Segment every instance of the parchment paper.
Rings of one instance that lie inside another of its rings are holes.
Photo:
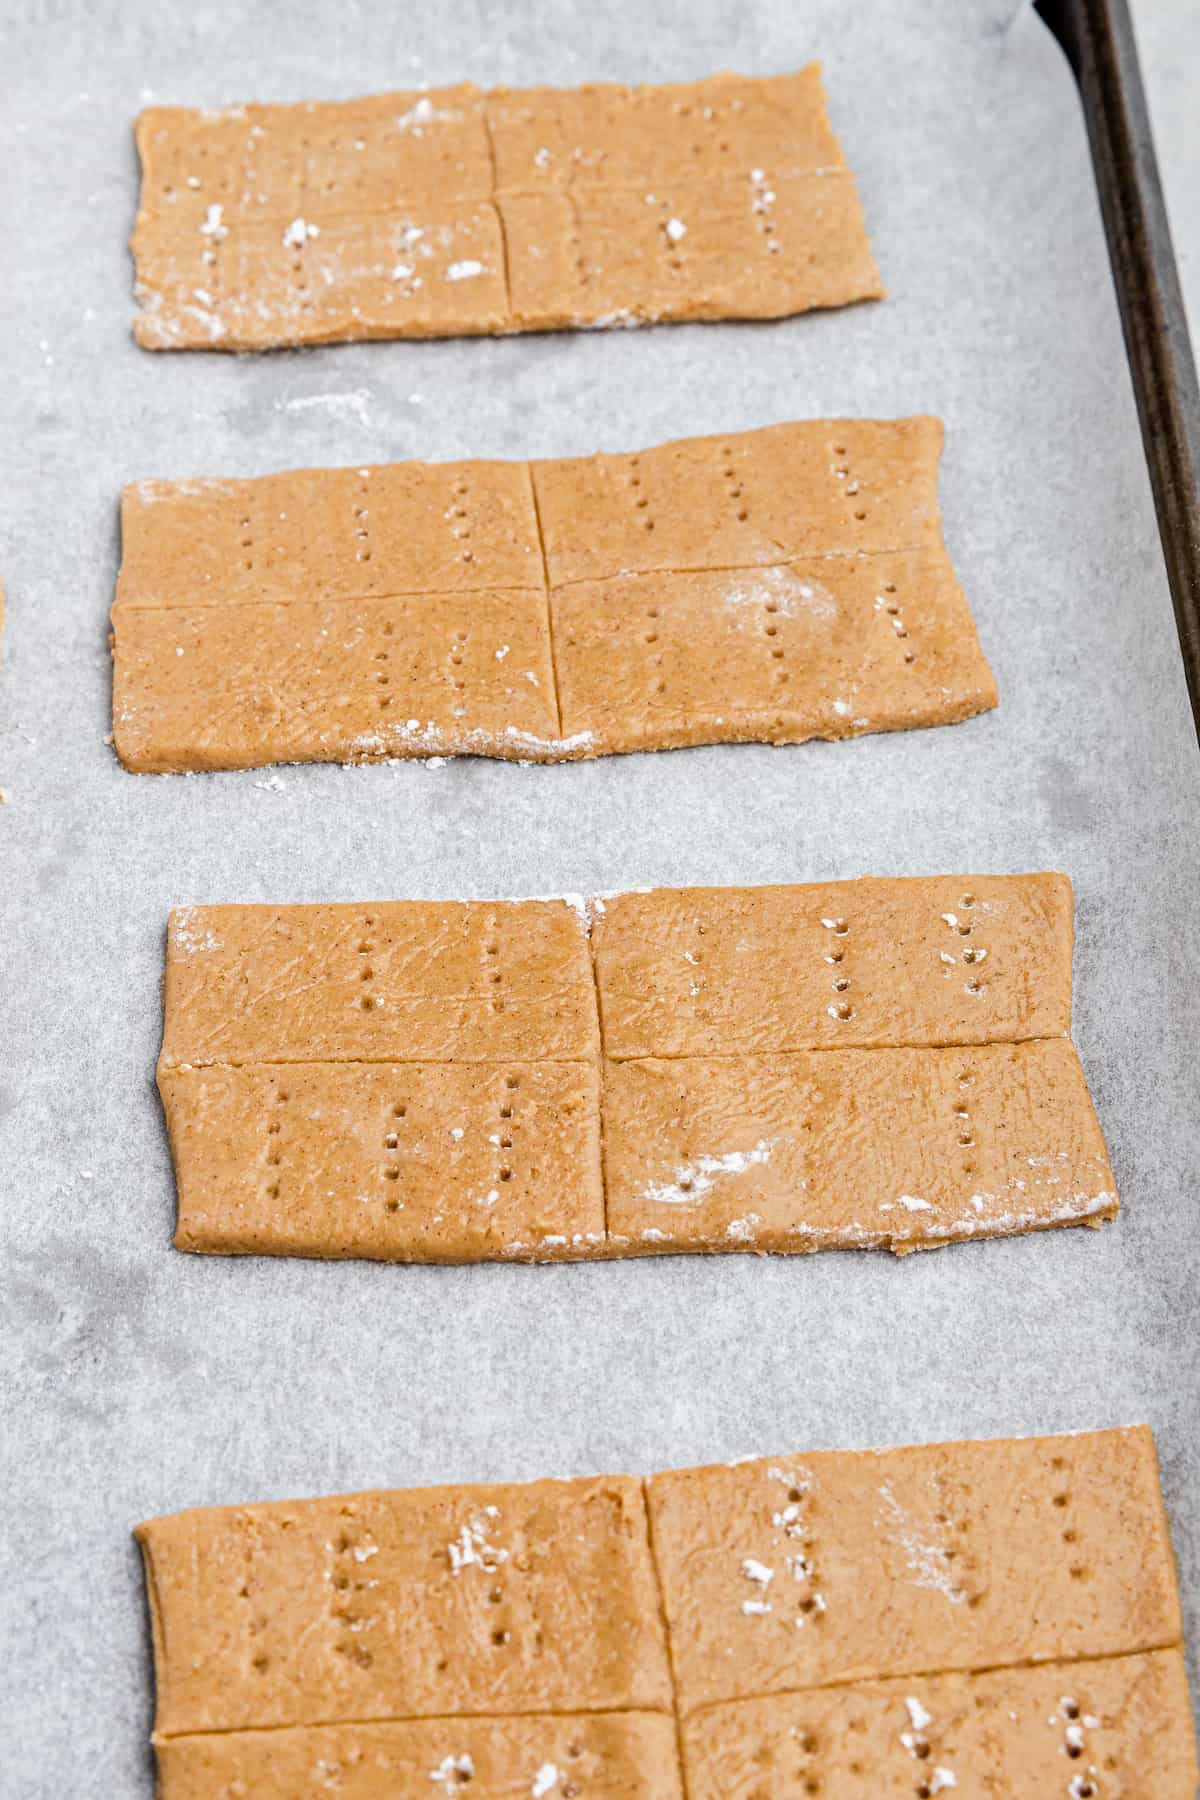
[[[693,0],[687,5],[273,0],[250,13],[205,1],[10,3],[0,140],[7,319],[0,352],[1,563],[10,606],[0,698],[1,1164],[6,1265],[2,1395],[7,1456],[0,1790],[5,1797],[149,1796],[150,1657],[132,1523],[186,1505],[402,1484],[661,1467],[765,1451],[1151,1422],[1158,1434],[1192,1627],[1200,1617],[1195,1035],[1200,995],[1200,774],[1080,117],[1066,64],[1031,12],[1009,0]],[[587,1267],[437,1269],[186,1258],[169,1249],[174,1193],[153,1078],[165,914],[172,903],[523,894],[653,883],[750,882],[1060,866],[1079,889],[1076,1036],[1107,1132],[1126,1209],[1118,1225],[913,1257],[669,1260]],[[541,770],[477,761],[157,779],[124,774],[110,752],[106,617],[117,561],[116,496],[122,480],[403,458],[579,453],[810,415],[930,411],[949,421],[943,489],[946,535],[999,680],[1001,710],[959,727],[787,750],[720,748]],[[723,67],[790,70],[819,55],[891,296],[884,304],[761,327],[697,327],[467,343],[354,346],[245,360],[139,354],[129,337],[135,162],[128,128],[140,104],[338,96],[469,76],[480,83],[693,77]]]

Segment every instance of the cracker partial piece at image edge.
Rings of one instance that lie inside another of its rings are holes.
[[[649,1476],[350,1494],[317,1500],[205,1509],[149,1521],[135,1530],[145,1560],[159,1700],[155,1730],[164,1800],[204,1800],[214,1780],[248,1780],[260,1800],[292,1800],[292,1779],[344,1754],[349,1800],[390,1800],[405,1772],[464,1766],[455,1733],[478,1733],[466,1753],[483,1794],[502,1794],[585,1750],[598,1795],[653,1800],[674,1793],[674,1727],[687,1762],[687,1792],[749,1800],[766,1767],[822,1777],[848,1776],[851,1751],[887,1794],[908,1795],[915,1775],[958,1764],[957,1781],[1087,1778],[1091,1763],[1159,1800],[1193,1800],[1197,1775],[1174,1556],[1152,1435],[1146,1426],[1067,1435],[760,1457]],[[558,1653],[611,1609],[638,1653],[630,1664],[614,1636],[578,1657]],[[379,1609],[409,1618],[403,1632],[375,1631],[372,1662],[348,1656]],[[554,1574],[581,1531],[586,1548],[576,1577]],[[333,1569],[334,1632],[313,1632],[308,1609],[327,1609]],[[841,1709],[855,1702],[866,1732],[848,1740]],[[449,1629],[459,1650],[454,1669],[434,1652]],[[950,1605],[950,1588],[977,1591],[978,1605]],[[542,1654],[526,1667],[525,1641],[536,1626]],[[578,1751],[553,1735],[576,1720]],[[804,1603],[807,1630],[790,1628],[790,1612]]]

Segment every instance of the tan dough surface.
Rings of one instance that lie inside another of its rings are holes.
[[[936,471],[945,433],[939,419],[919,416],[894,420],[827,420],[782,424],[722,437],[683,439],[638,452],[535,462],[532,467],[550,586],[652,571],[759,569],[813,557],[865,556],[941,546]]]
[[[684,1728],[689,1800],[747,1800],[765,1794],[819,1794],[823,1800],[912,1800],[912,1796],[985,1796],[998,1800],[1194,1800],[1198,1775],[1183,1654],[1174,1649],[1099,1661],[874,1683],[740,1702],[697,1713]]]
[[[851,174],[830,126],[817,67],[793,75],[754,79],[730,74],[667,86],[482,91],[470,85],[342,102],[235,106],[216,112],[151,107],[136,123],[143,186],[133,241],[138,342],[145,348],[253,349],[354,339],[500,333],[694,319],[774,317],[876,297],[882,293]]]
[[[663,1713],[566,1714],[498,1719],[460,1718],[176,1737],[159,1740],[159,1800],[294,1800],[330,1790],[342,1800],[406,1800],[410,1797],[455,1795],[469,1784],[471,1800],[526,1800],[536,1792],[555,1800],[682,1800],[674,1720]]]
[[[501,1800],[678,1800],[677,1728],[692,1800],[755,1800],[763,1793],[820,1793],[836,1800],[960,1791],[1011,1796],[1087,1794],[1191,1800],[1196,1774],[1174,1565],[1150,1431],[1138,1428],[1065,1437],[790,1456],[651,1476],[381,1493],[183,1513],[139,1527],[150,1596],[158,1693],[156,1728],[163,1800],[282,1800],[332,1782],[352,1800],[385,1800],[464,1787]]]
[[[188,1512],[140,1526],[155,1627],[159,1735],[278,1726],[477,1714],[669,1709],[670,1690],[641,1482],[616,1477],[512,1486],[435,1488]]]
[[[936,487],[943,428],[936,419],[816,421],[669,444],[638,453],[531,463],[404,464],[348,470],[306,470],[243,481],[138,482],[123,491],[122,564],[113,611],[115,745],[133,771],[251,767],[277,760],[345,760],[469,753],[540,761],[722,741],[792,742],[954,722],[997,704],[994,684],[941,539]]]
[[[611,1242],[642,1250],[806,1250],[880,1245],[899,1251],[960,1239],[990,1237],[1115,1216],[1118,1204],[1104,1142],[1074,1048],[1060,1039],[962,1048],[800,1052],[789,1056],[651,1060],[609,1064],[605,1076],[604,1123],[607,1218]]]
[[[565,1060],[594,1059],[600,1041],[585,922],[569,903],[558,901],[402,901],[363,905],[186,907],[171,914],[164,988],[165,1026],[160,1066],[212,1063]]]
[[[789,1251],[876,1245],[897,1251],[1112,1217],[1116,1188],[1083,1073],[1070,1041],[1072,898],[1064,875],[861,880],[776,888],[657,890],[590,901],[399,902],[368,905],[187,907],[172,914],[168,935],[164,1035],[158,1070],[179,1194],[176,1246],[195,1251],[453,1262],[501,1259],[557,1260],[676,1251]]]
[[[970,613],[943,550],[888,557],[824,559],[732,574],[728,571],[632,574],[572,584],[551,596],[562,731],[569,740],[586,735],[612,753],[678,748],[715,741],[793,743],[955,723],[996,705],[995,685],[975,643]],[[905,625],[902,639],[893,627],[896,617]]]
[[[994,877],[869,878],[824,884],[668,889],[623,894],[606,901],[592,931],[607,1055],[614,1058],[709,1056],[812,1048],[986,1043],[1065,1035],[1070,1029],[1073,931],[1071,882],[1059,873]]]
[[[1151,1434],[1144,1430],[772,1458],[652,1476],[648,1488],[657,1567],[664,1587],[678,1702],[683,1715],[710,1703],[877,1677],[1113,1655],[1177,1644],[1181,1635],[1176,1580]]]
[[[446,1262],[532,1257],[543,1260],[594,1255],[606,1244],[598,1081],[595,1063],[309,1063],[167,1070],[160,1077],[180,1195],[175,1243],[181,1249]]]

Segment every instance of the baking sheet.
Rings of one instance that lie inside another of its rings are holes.
[[[248,16],[209,4],[11,6],[1,138],[7,317],[0,353],[0,557],[10,610],[0,688],[0,1135],[7,1328],[0,1348],[6,1485],[0,1795],[149,1797],[150,1656],[131,1523],[185,1505],[399,1484],[654,1468],[765,1451],[1151,1422],[1157,1430],[1193,1632],[1200,1617],[1195,1035],[1200,989],[1200,774],[1081,122],[1066,63],[1030,11],[1011,0],[778,0],[524,4],[265,4]],[[460,1270],[186,1258],[169,1249],[174,1193],[153,1078],[165,914],[172,903],[541,893],[653,883],[754,882],[1046,866],[1071,872],[1079,901],[1075,1033],[1113,1154],[1126,1211],[1116,1227],[954,1249],[904,1262],[858,1254]],[[158,778],[125,775],[109,751],[106,619],[117,559],[116,494],[122,480],[398,458],[575,454],[821,414],[927,411],[945,415],[944,530],[1001,688],[1001,709],[964,725],[833,746],[717,748],[550,768],[464,762]],[[129,338],[134,111],[149,99],[200,103],[349,95],[386,85],[687,78],[724,67],[782,72],[819,54],[891,299],[766,327],[714,326],[469,343],[349,346],[248,360],[138,354]]]
[[[1200,139],[1200,11],[1187,0],[1133,0],[1137,42],[1183,294],[1194,345],[1200,338],[1200,184],[1194,180]]]

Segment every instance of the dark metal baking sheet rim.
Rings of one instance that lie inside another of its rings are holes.
[[[1194,720],[1200,736],[1200,392],[1154,146],[1128,0],[1035,0],[1035,9],[1063,47],[1079,88],[1090,148]]]

